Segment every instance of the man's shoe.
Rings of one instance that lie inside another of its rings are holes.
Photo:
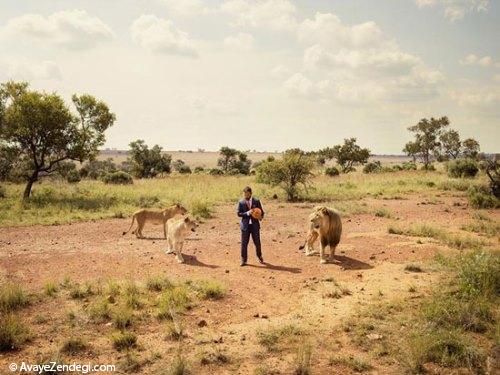
[[[247,265],[248,264],[244,261],[241,261],[240,266],[242,267]]]
[[[263,259],[263,257],[258,257],[259,261],[260,264],[264,264],[265,263]]]

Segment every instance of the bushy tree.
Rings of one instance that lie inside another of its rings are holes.
[[[218,160],[218,165],[225,174],[241,174],[248,175],[250,172],[251,162],[248,158],[247,154],[241,151],[224,146],[219,151],[221,156]]]
[[[420,120],[417,124],[407,129],[415,134],[415,139],[413,147],[416,151],[415,155],[424,163],[424,169],[429,170],[429,164],[430,166],[432,156],[438,154],[441,144],[439,139],[444,130],[449,124],[449,119],[445,116],[438,119],[434,118]],[[408,143],[403,150],[406,152]]]
[[[462,153],[465,158],[475,158],[479,155],[480,147],[479,143],[474,139],[472,138],[466,138],[462,143]]]
[[[297,149],[286,151],[281,159],[263,161],[257,169],[257,181],[275,186],[279,186],[285,191],[288,201],[296,201],[299,197],[300,191],[300,187],[307,188],[310,181],[313,176],[313,170],[315,166],[315,161],[313,157],[309,156]]]
[[[325,175],[332,177],[334,177],[339,176],[340,172],[337,168],[332,166],[325,169]]]
[[[5,144],[18,150],[20,158],[25,162],[26,170],[24,177],[26,184],[23,196],[25,200],[30,196],[33,184],[42,176],[51,174],[56,170],[59,163],[66,160],[73,160],[82,162],[94,158],[105,141],[104,132],[115,122],[115,116],[104,102],[100,101],[89,95],[73,95],[72,100],[77,112],[73,115],[60,96],[55,93],[47,93],[30,90],[27,83],[8,82],[0,85],[0,140]]]
[[[455,130],[451,129],[443,132],[439,137],[441,145],[441,153],[444,159],[456,159],[460,154],[461,148],[462,146],[459,133]]]
[[[419,143],[410,141],[410,142],[407,143],[403,149],[403,152],[407,155],[412,158],[413,163],[416,163],[417,157],[418,156],[420,152],[420,148]]]
[[[104,183],[109,184],[120,184],[122,185],[133,184],[133,178],[127,173],[123,171],[115,171],[117,172],[112,172],[105,175],[103,178]]]
[[[471,178],[475,177],[479,170],[478,164],[475,160],[468,158],[463,159],[458,159],[451,161],[446,164],[446,168],[449,176],[455,178]]]
[[[373,173],[382,171],[382,166],[380,161],[373,161],[375,162],[370,162],[365,165],[363,169],[363,173],[369,174],[367,173]]]
[[[347,173],[353,171],[356,164],[365,164],[368,160],[370,156],[370,150],[367,148],[361,148],[357,143],[357,138],[349,138],[344,140],[344,144],[338,145],[331,148],[327,148],[319,151],[319,153],[327,159],[335,159],[338,165],[340,166],[342,173]]]
[[[184,174],[189,174],[191,173],[191,169],[183,160],[179,159],[178,159],[173,162],[172,161],[172,165],[173,169],[179,173]]]
[[[118,169],[112,158],[108,158],[105,160],[92,160],[84,164],[80,170],[80,173],[83,178],[96,179],[101,179],[105,175],[117,171]]]
[[[129,144],[130,149],[128,161],[130,165],[131,172],[138,178],[153,178],[160,174],[168,174],[171,170],[171,155],[162,153],[162,147],[155,145],[150,150],[143,140],[137,140]]]

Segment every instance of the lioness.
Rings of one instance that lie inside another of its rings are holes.
[[[123,232],[123,236],[132,229],[135,219],[137,222],[137,229],[134,231],[137,238],[143,238],[142,231],[146,222],[151,222],[159,224],[163,224],[164,236],[167,239],[167,221],[177,215],[183,215],[188,212],[181,204],[176,204],[172,206],[160,211],[142,209],[134,213],[132,218],[132,222],[130,227],[127,231]]]
[[[190,233],[195,231],[198,226],[198,224],[187,216],[182,218],[175,218],[170,220],[168,227],[168,241],[167,239],[168,246],[166,252],[167,254],[175,252],[177,259],[179,263],[184,263],[182,252],[183,245],[185,240]]]
[[[320,237],[320,263],[326,263],[325,254],[325,249],[328,245],[330,248],[330,260],[333,260],[336,247],[340,241],[342,229],[341,219],[338,213],[333,209],[323,206],[319,206],[314,208],[309,217],[309,223],[310,225],[308,235],[304,245],[300,246],[299,249],[305,249],[305,254],[309,256],[313,254],[314,250],[313,246],[318,237]]]

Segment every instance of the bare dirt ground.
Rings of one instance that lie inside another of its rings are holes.
[[[263,253],[267,264],[261,265],[256,261],[252,244],[249,250],[249,267],[239,267],[239,244],[240,234],[235,209],[232,205],[218,206],[214,217],[204,222],[185,245],[185,264],[178,264],[174,256],[165,254],[166,241],[161,238],[161,227],[147,225],[144,232],[148,239],[137,239],[132,234],[121,236],[130,224],[130,218],[106,220],[48,227],[40,226],[0,229],[0,277],[20,284],[28,290],[39,293],[45,281],[59,282],[66,276],[79,282],[114,279],[119,280],[133,279],[141,283],[155,275],[166,275],[172,279],[216,279],[227,286],[228,294],[220,301],[202,301],[183,318],[187,336],[182,344],[193,363],[191,353],[208,348],[218,348],[228,353],[231,359],[229,364],[204,366],[193,364],[194,373],[224,373],[251,374],[256,367],[264,363],[276,373],[289,374],[294,353],[269,353],[256,341],[256,330],[291,324],[307,328],[314,343],[312,365],[315,374],[350,373],[350,369],[341,366],[333,367],[328,363],[328,357],[340,350],[346,353],[356,352],[345,339],[339,326],[358,309],[376,298],[419,298],[408,291],[412,285],[420,292],[429,287],[438,276],[427,263],[439,251],[446,253],[457,252],[430,240],[387,234],[387,224],[396,223],[405,226],[423,221],[433,223],[454,230],[471,220],[471,212],[463,198],[441,196],[435,204],[426,204],[426,198],[414,196],[403,200],[364,200],[369,208],[386,207],[391,213],[391,218],[377,217],[371,213],[350,216],[343,219],[343,238],[338,248],[335,264],[320,265],[318,256],[307,257],[297,250],[306,235],[306,219],[313,205],[264,202],[266,217],[262,224]],[[0,373],[4,373],[8,363],[22,360],[35,362],[57,351],[63,339],[79,334],[92,344],[93,351],[76,356],[75,360],[96,363],[116,363],[124,354],[114,350],[108,338],[110,327],[87,323],[68,325],[65,313],[77,302],[60,297],[41,301],[23,310],[22,315],[29,321],[37,314],[47,314],[48,323],[32,326],[35,336],[22,350],[0,354]],[[162,323],[144,313],[146,323],[135,328],[141,348],[138,355],[142,358],[153,358],[152,353],[161,353],[161,359],[146,360],[138,372],[155,374],[161,372],[177,350],[177,343],[165,341]],[[337,299],[324,297],[332,285],[332,280],[348,288],[350,294]],[[374,360],[372,373],[400,373],[398,365]],[[425,273],[412,273],[404,270],[405,264],[422,263]],[[197,326],[202,319],[208,324],[204,327]],[[491,216],[498,218],[498,214],[492,211]]]

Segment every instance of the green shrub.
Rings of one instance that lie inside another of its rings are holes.
[[[205,171],[205,169],[203,167],[199,166],[198,166],[194,168],[194,173],[204,173]]]
[[[375,162],[370,162],[366,164],[363,168],[363,173],[367,173],[366,174],[370,173],[374,173],[379,172],[382,170],[382,166],[380,161],[373,161]]]
[[[472,178],[476,176],[479,170],[477,162],[472,159],[458,159],[449,162],[445,165],[449,176],[455,178]]]
[[[400,171],[404,170],[403,166],[397,164],[392,166],[393,171]]]
[[[212,168],[209,170],[209,174],[212,175],[223,175],[224,173],[221,169],[217,168]]]
[[[212,206],[209,202],[200,200],[196,200],[191,203],[191,212],[195,217],[207,219],[212,217]]]
[[[496,198],[495,196],[491,194],[491,190],[486,186],[471,186],[468,190],[468,199],[471,206],[478,209],[496,208],[500,207],[500,199]]]
[[[424,165],[426,164],[422,165],[421,170],[426,171],[436,171],[436,169],[434,165],[432,164]]]
[[[81,181],[81,177],[79,172],[76,170],[73,170],[69,171],[66,177],[67,182],[70,183],[77,183]]]
[[[103,181],[107,184],[122,184],[124,185],[133,183],[133,179],[131,175],[125,172],[121,171],[118,171],[114,172],[108,173],[103,177]]]
[[[405,162],[402,164],[402,168],[405,170],[417,170],[417,166],[416,163],[412,162]]]
[[[339,176],[340,172],[337,167],[327,167],[325,171],[325,175],[332,177]]]

